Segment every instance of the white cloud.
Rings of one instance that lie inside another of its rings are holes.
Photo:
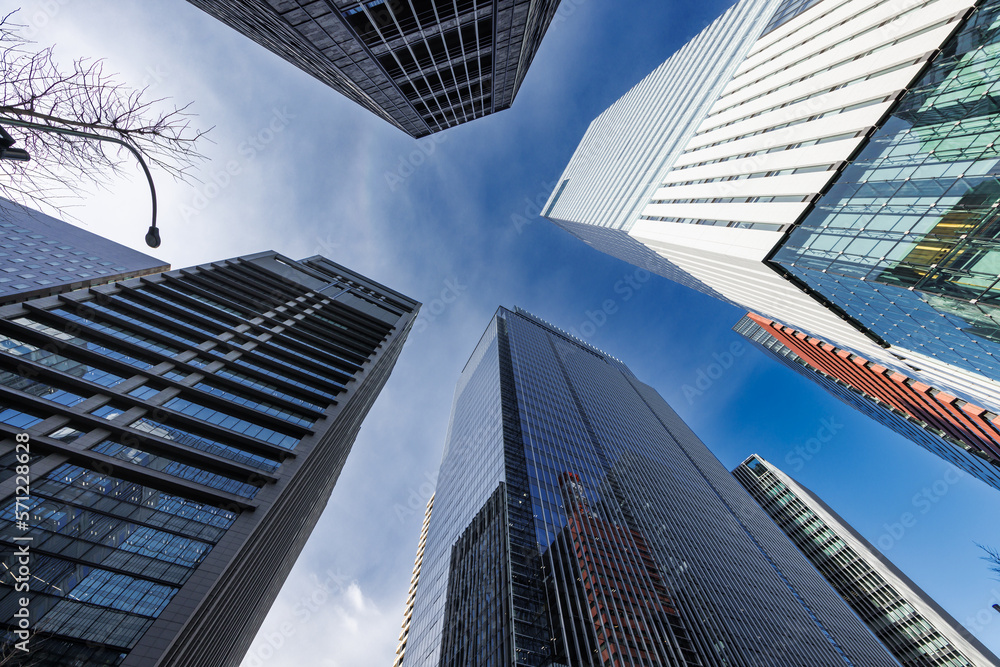
[[[295,596],[283,595],[272,609],[240,667],[297,667],[303,665],[320,665],[324,667],[348,667],[391,664],[395,649],[387,644],[385,637],[398,635],[400,620],[397,614],[384,614],[370,597],[366,596],[357,582],[353,581],[341,588],[327,580],[298,575],[290,578],[285,587],[297,590]]]

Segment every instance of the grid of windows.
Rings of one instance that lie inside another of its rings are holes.
[[[390,372],[418,305],[319,257],[293,263],[271,252],[13,305],[0,312],[0,478],[13,493],[16,432],[29,431],[34,472],[28,530],[33,540],[31,607],[35,627],[47,637],[32,652],[32,664],[49,667],[71,664],[142,665],[154,663],[169,646],[174,655],[157,664],[192,665],[191,651],[204,658],[203,631],[213,636],[211,664],[229,664],[242,639],[213,643],[221,634],[253,635],[278,587],[256,567],[237,566],[241,559],[266,559],[270,569],[291,568],[294,549],[310,531],[335,482],[363,417]],[[0,579],[0,634],[7,640],[16,624],[11,585],[15,540],[26,531],[15,522],[16,499],[11,494],[0,501],[0,545],[5,546]],[[190,575],[208,559],[215,559],[209,586],[220,577],[243,577],[239,592],[206,589],[205,578],[189,586]],[[347,411],[320,431],[314,430],[343,392],[355,397]],[[269,510],[286,497],[285,507],[300,507],[306,520]],[[207,596],[223,596],[221,607],[202,602]],[[370,370],[370,379],[352,383],[363,369]]]
[[[276,368],[270,368],[254,360],[258,356],[266,358],[262,353],[248,355],[232,360],[232,364],[238,366],[247,371],[254,371],[270,378],[279,378],[290,384],[329,399],[333,402],[334,397],[339,393],[339,387],[329,388],[333,383],[328,381],[320,382],[315,381],[309,382],[299,378],[303,376],[308,376],[308,372],[303,369],[289,365],[285,368],[297,371],[295,376],[287,373],[283,373],[279,370],[280,366],[276,364]]]
[[[70,285],[97,284],[166,268],[160,261],[77,228],[51,217],[0,198],[0,304],[9,303],[16,299],[69,289]]]
[[[275,384],[256,378],[251,377],[245,373],[224,367],[215,369],[213,374],[235,381],[239,383],[264,392],[273,396],[278,397],[306,408],[323,411],[325,404],[320,402],[321,398],[317,397],[310,401],[306,399],[292,394],[288,389],[279,387]],[[196,363],[192,359],[189,363]],[[206,364],[211,362],[203,360]]]
[[[45,399],[63,405],[72,406],[85,401],[84,397],[74,392],[63,389],[59,389],[43,381],[29,378],[21,374],[12,372],[0,372],[0,386],[10,387]]]
[[[247,498],[253,498],[259,489],[259,487],[220,474],[214,473],[197,466],[178,462],[168,457],[160,456],[138,448],[107,440],[91,448],[93,451],[117,458],[138,466],[147,467],[197,483]]]
[[[89,328],[95,331],[112,336],[126,342],[135,344],[144,349],[168,355],[176,354],[181,348],[170,345],[139,332],[154,331],[164,337],[183,343],[188,342],[172,332],[157,329],[142,322],[128,318],[122,318],[133,327],[116,325],[113,320],[105,321],[95,312],[88,312],[88,308],[92,310],[97,310],[89,305],[74,312],[61,308],[52,309],[49,313],[62,317],[70,321],[83,325],[84,332]],[[21,318],[13,321],[30,326],[34,323],[28,318]],[[105,310],[106,314],[114,316],[114,312]],[[144,363],[137,360],[136,365]],[[194,336],[189,340],[198,340]]]
[[[322,3],[299,0],[277,4],[235,2],[231,0],[189,0],[193,3],[417,138],[510,107],[560,1],[556,0],[344,0]]]
[[[162,438],[174,441],[208,453],[224,457],[240,463],[267,471],[275,471],[280,464],[278,460],[253,454],[242,450],[237,447],[216,441],[206,436],[197,434],[174,425],[170,426],[160,422],[144,417],[130,424],[131,428]],[[111,409],[109,419],[121,413],[117,410]]]
[[[508,107],[537,45],[532,34],[526,34],[528,13],[516,6],[521,3],[499,0],[417,0],[413,2],[366,2],[342,11],[348,23],[432,133]],[[547,24],[558,3],[548,2],[546,7],[532,8],[535,20]],[[533,48],[523,56],[519,42],[526,37]]]
[[[774,262],[824,296],[889,343],[994,379],[1000,379],[1000,287],[995,257],[998,253],[996,204],[1000,201],[1000,116],[992,102],[1000,70],[1000,2],[983,1],[933,61],[929,69],[903,97],[884,124],[772,258]]]
[[[1000,466],[978,448],[964,442],[951,433],[917,418],[912,410],[907,412],[831,375],[812,365],[766,330],[752,318],[746,315],[733,327],[736,331],[796,372],[816,382],[830,393],[845,403],[993,487],[1000,489]],[[989,413],[984,413],[983,417],[990,418]]]
[[[676,161],[696,129],[699,119],[725,87],[760,34],[763,25],[778,3],[774,0],[741,0],[636,85],[592,122],[559,180],[559,185],[544,207],[544,216],[611,255],[612,234],[602,245],[580,233],[589,226],[604,227],[626,231],[634,226],[647,201]],[[696,175],[683,180],[700,180]]]
[[[112,387],[126,379],[109,371],[93,367],[79,361],[67,357],[51,349],[42,349],[34,345],[0,334],[0,350],[18,359],[33,362],[55,370],[67,373],[88,381],[108,387]]]
[[[149,362],[135,358],[115,348],[120,346],[106,347],[99,342],[104,337],[111,336],[120,340],[137,344],[139,350],[145,349],[162,352],[172,355],[178,350],[160,344],[154,340],[109,324],[89,321],[57,308],[43,314],[48,318],[58,314],[66,319],[50,319],[56,327],[27,317],[18,317],[9,321],[45,335],[47,340],[55,340],[64,345],[73,345],[94,351],[104,357],[114,359],[141,368],[147,368],[151,366]],[[67,324],[66,320],[87,325],[74,328]],[[73,334],[67,333],[71,329]]]
[[[33,483],[28,509],[33,530],[31,575],[32,607],[39,632],[54,632],[64,638],[105,644],[120,650],[131,648],[236,518],[236,513],[215,508],[108,475],[64,464]],[[12,548],[2,562],[0,604],[5,609],[14,609],[12,571],[16,571],[16,557]],[[8,544],[23,531],[14,528],[17,503],[9,498],[0,511],[0,541]],[[46,665],[46,648],[37,657]]]
[[[208,422],[219,425],[228,430],[239,433],[290,449],[294,447],[299,438],[267,428],[247,419],[240,418],[227,413],[184,398],[174,398],[164,403],[164,407],[170,408]]]
[[[965,636],[969,634],[951,618],[936,611],[924,593],[887,562],[872,547],[803,489],[760,457],[751,456],[733,472],[737,479],[873,631],[904,667],[973,667],[983,664],[996,664],[996,658],[983,648],[971,646]]]
[[[202,391],[235,403],[246,406],[270,415],[278,417],[291,423],[306,427],[310,426],[314,420],[306,416],[262,400],[240,395],[212,385],[208,383],[199,383],[193,386]]]
[[[402,665],[406,667],[508,664],[526,667],[569,664],[692,665],[726,664],[892,665],[896,663],[719,463],[651,389],[639,382],[622,364],[523,311],[499,310],[466,366],[459,382],[421,564],[420,576]]]

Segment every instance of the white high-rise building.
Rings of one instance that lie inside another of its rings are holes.
[[[942,47],[963,25],[975,4],[974,0],[742,0],[593,121],[544,208],[543,215],[596,248],[694,288],[920,378],[978,404],[1000,411],[1000,382],[891,340],[828,297],[768,260],[864,147]]]

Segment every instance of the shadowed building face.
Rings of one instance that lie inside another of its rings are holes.
[[[558,6],[560,0],[311,0],[188,0],[196,6],[229,25],[412,136],[421,137],[510,107]]]

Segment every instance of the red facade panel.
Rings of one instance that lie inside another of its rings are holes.
[[[996,417],[981,407],[962,402],[954,396],[947,394],[892,370],[773,321],[751,313],[749,317],[798,355],[811,368],[838,381],[869,398],[885,404],[910,417],[943,432],[948,436],[974,448],[996,461],[1000,461],[1000,417]]]

